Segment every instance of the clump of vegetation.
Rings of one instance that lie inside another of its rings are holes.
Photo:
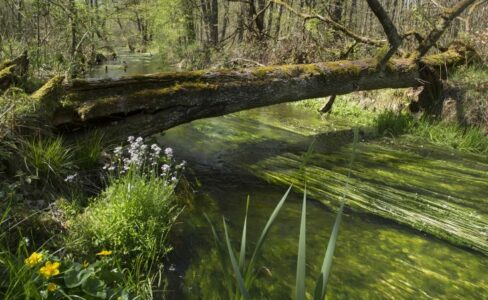
[[[392,111],[384,111],[376,116],[374,120],[375,125],[377,130],[379,134],[383,135],[387,135],[396,136],[407,132],[411,127],[413,122],[413,118],[407,114],[401,113],[396,113]]]
[[[411,128],[410,132],[413,138],[424,138],[439,146],[444,146],[467,152],[483,154],[488,154],[488,138],[479,127],[471,126],[461,126],[455,123],[436,121],[431,121],[427,119],[422,119],[415,123],[415,125]]]
[[[488,139],[481,128],[468,125],[464,126],[451,122],[434,120],[426,117],[416,120],[412,117],[404,113],[395,113],[391,111],[384,111],[376,116],[375,121],[375,126],[379,134],[389,136],[397,136],[403,134],[408,134],[409,139],[419,140],[420,139],[426,140],[436,145],[443,146],[462,151],[474,153],[484,154],[488,153]]]
[[[75,250],[80,248],[84,255],[102,247],[114,250],[118,255],[120,262],[128,263],[140,255],[148,259],[160,258],[170,249],[164,242],[178,212],[175,200],[174,190],[177,183],[180,170],[184,167],[184,163],[176,164],[173,157],[172,149],[168,148],[164,151],[156,144],[149,146],[143,143],[143,139],[130,137],[127,154],[122,147],[117,147],[114,151],[111,162],[104,167],[110,172],[108,187],[99,196],[95,198],[82,214],[78,216],[70,222],[69,248]]]
[[[110,261],[111,251],[102,250],[96,254],[97,261],[94,254],[91,262],[85,260],[82,264],[69,259],[63,259],[46,251],[34,252],[27,257],[25,245],[21,245],[16,253],[6,251],[0,252],[0,294],[6,299],[72,299],[76,298],[89,299],[129,299],[129,294],[124,286],[124,275],[119,268],[114,268]]]

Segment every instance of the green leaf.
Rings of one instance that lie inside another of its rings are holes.
[[[100,278],[101,279],[108,283],[119,283],[123,282],[124,278],[123,274],[117,269],[107,270],[108,269],[103,269],[98,273]]]
[[[252,268],[258,255],[259,255],[261,248],[268,233],[271,227],[283,205],[288,195],[291,190],[292,186],[290,186],[280,201],[275,208],[263,230],[259,238],[252,256],[246,271],[246,283],[250,284],[252,272]]]
[[[94,277],[89,277],[82,285],[82,290],[89,295],[97,298],[104,299],[107,297],[107,293],[106,288],[104,282],[99,279]]]
[[[226,241],[227,246],[232,266],[233,269],[235,274],[239,289],[242,295],[245,300],[249,300],[250,298],[247,290],[245,286],[243,278],[238,265],[233,251],[232,248],[228,234],[226,223],[224,218],[223,217],[223,222]]]
[[[246,245],[247,225],[247,221],[249,204],[250,200],[249,196],[247,197],[246,210],[244,222],[242,234],[241,243],[240,253],[239,262],[239,267],[242,272],[244,272],[244,268],[246,251]]]
[[[85,269],[80,270],[75,266],[66,271],[65,273],[64,271],[64,280],[66,287],[70,288],[74,288],[79,286],[83,284],[93,273],[91,270]]]
[[[299,242],[298,254],[297,261],[296,288],[296,300],[305,300],[305,275],[306,268],[305,270],[306,264],[306,186],[305,186],[303,198],[302,212],[301,219]]]
[[[332,265],[333,257],[339,229],[343,213],[344,203],[342,203],[338,212],[336,218],[330,239],[329,240],[325,256],[323,262],[320,275],[319,280],[321,279],[321,282],[317,281],[316,286],[320,285],[320,289],[316,288],[316,293],[314,296],[314,300],[323,300],[326,294],[327,284],[331,269]]]

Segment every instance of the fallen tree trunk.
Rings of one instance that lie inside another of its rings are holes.
[[[147,136],[196,119],[218,116],[247,109],[306,99],[351,93],[355,91],[389,88],[415,87],[428,84],[422,77],[425,69],[435,70],[465,62],[468,53],[458,47],[436,55],[427,56],[418,61],[411,59],[395,59],[390,61],[384,71],[379,70],[377,59],[367,59],[352,61],[340,61],[301,65],[272,66],[232,70],[214,70],[167,73],[128,77],[109,80],[76,80],[64,86],[63,106],[58,108],[53,115],[52,123],[65,133],[75,132],[81,129],[102,128],[110,135],[136,135]]]

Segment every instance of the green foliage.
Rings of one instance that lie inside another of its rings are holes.
[[[25,243],[20,245],[16,253],[4,250],[0,253],[0,296],[4,299],[64,299],[69,298],[100,299],[129,299],[129,294],[124,288],[124,275],[121,270],[112,266],[110,258],[103,257],[99,259],[90,263],[86,261],[82,264],[68,259],[63,259],[46,251],[34,252],[28,257]]]
[[[35,179],[40,180],[42,185],[46,185],[54,189],[58,189],[66,176],[73,172],[75,166],[73,159],[72,150],[64,144],[62,139],[58,137],[59,138],[37,138],[33,140],[23,140],[20,146],[20,155],[24,158],[25,168],[28,173],[35,176]]]
[[[104,148],[103,140],[104,136],[103,132],[96,130],[83,139],[77,140],[73,148],[73,159],[76,163],[81,169],[88,169],[92,168],[96,166],[100,163],[100,158]]]
[[[482,129],[474,126],[461,126],[455,123],[449,122],[432,120],[428,118],[422,118],[418,120],[414,120],[411,116],[401,113],[395,113],[391,111],[384,111],[376,116],[374,120],[376,129],[380,135],[395,136],[408,133],[409,139],[420,140],[426,140],[436,145],[443,146],[467,152],[483,154],[488,153],[488,137],[484,134]]]
[[[381,135],[387,135],[396,136],[407,132],[411,128],[413,120],[411,116],[403,113],[396,113],[392,111],[388,110],[382,112],[375,117],[374,122],[378,132]]]
[[[433,121],[426,119],[421,119],[411,128],[410,133],[412,134],[412,138],[420,137],[426,139],[435,144],[440,146],[444,146],[462,151],[483,154],[488,154],[488,138],[479,127],[466,126],[464,127],[454,123]]]
[[[168,183],[162,179],[154,176],[150,178],[135,172],[131,172],[120,178],[112,180],[106,190],[89,205],[85,212],[71,222],[70,241],[72,250],[80,249],[84,252],[95,251],[95,249],[106,248],[113,249],[122,257],[129,259],[141,254],[148,258],[159,257],[165,254],[169,249],[164,243],[175,216],[174,193],[174,185]]]

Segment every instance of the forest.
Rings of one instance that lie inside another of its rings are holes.
[[[0,299],[486,299],[488,291],[488,0],[0,0]]]

